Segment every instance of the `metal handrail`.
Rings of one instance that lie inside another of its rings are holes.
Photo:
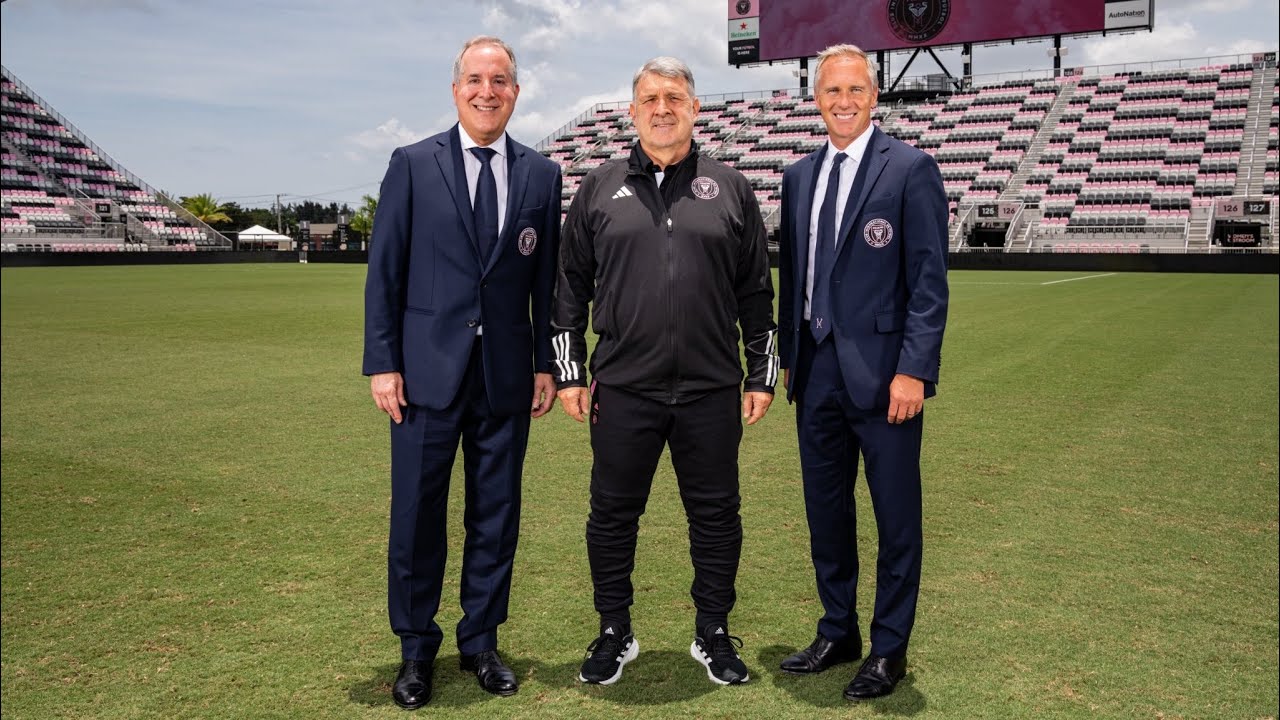
[[[201,220],[179,203],[163,193],[157,193],[159,202],[172,210],[187,223],[204,232],[213,240],[220,240],[220,246],[224,249],[231,249],[233,245],[230,239]]]
[[[101,159],[139,188],[156,198],[158,202],[167,206],[183,217],[183,220],[206,233],[212,240],[219,241],[219,245],[228,248],[232,247],[231,241],[219,232],[197,218],[178,203],[131,172],[103,150],[69,120],[55,109],[37,93],[18,78],[5,67],[0,66],[4,78],[13,84],[36,103],[43,111],[56,120],[78,141],[87,147]],[[96,200],[77,188],[72,190],[90,201]],[[148,234],[155,237],[148,229]]]
[[[153,195],[159,195],[158,191],[124,167],[89,138],[74,125],[33,90],[10,72],[6,67],[0,66],[4,78],[14,84],[27,95],[37,102],[41,109],[55,119],[77,139],[102,159],[140,188]]]

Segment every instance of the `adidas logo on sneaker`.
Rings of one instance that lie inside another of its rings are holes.
[[[750,680],[749,671],[735,650],[742,647],[742,640],[728,634],[726,628],[718,623],[706,627],[701,635],[695,637],[690,647],[690,655],[705,667],[709,678],[712,682],[721,685],[734,685],[746,683]]]
[[[623,635],[623,628],[609,624],[587,649],[587,654],[580,671],[579,680],[585,683],[604,685],[611,685],[620,679],[625,665],[636,658],[638,654],[638,643],[633,634],[629,633]]]
[[[620,189],[613,194],[612,198],[616,199],[633,196],[634,193],[627,187],[624,184]]]

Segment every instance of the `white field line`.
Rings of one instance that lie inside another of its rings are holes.
[[[1042,283],[1030,282],[1007,282],[985,281],[949,281],[947,285],[985,285],[1008,286],[1020,286],[1038,285]]]
[[[1107,273],[1103,274],[1077,277],[1039,283],[1044,286],[1080,280],[1105,277],[1114,275],[1117,273]]]

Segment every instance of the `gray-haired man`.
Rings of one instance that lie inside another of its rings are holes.
[[[591,505],[586,537],[601,633],[589,648],[580,673],[582,682],[612,684],[639,649],[631,628],[632,582],[638,525],[663,448],[669,447],[688,521],[694,576],[691,592],[696,609],[695,638],[689,650],[716,684],[741,684],[750,678],[727,629],[742,541],[737,459],[744,417],[748,426],[762,418],[770,405],[778,368],[765,230],[751,185],[740,173],[700,153],[691,136],[700,105],[688,66],[672,57],[651,59],[635,74],[630,112],[639,139],[629,158],[608,162],[588,173],[576,194],[565,224],[552,326],[558,395],[565,411],[581,423],[589,414],[592,448]],[[583,369],[589,303],[593,328],[599,339],[591,360],[591,385]],[[739,326],[744,340],[748,368],[745,379],[739,355]]]

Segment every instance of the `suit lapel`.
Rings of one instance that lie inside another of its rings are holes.
[[[860,212],[876,181],[888,162],[888,144],[881,141],[881,131],[874,127],[850,194],[856,191],[856,201],[847,203],[840,227],[835,255],[840,253],[851,230],[851,225]]]
[[[458,127],[456,124],[448,135],[448,142],[443,144],[435,153],[442,175],[455,203],[458,215],[465,229],[472,248],[479,261],[479,249],[474,222],[474,216],[464,168],[462,161],[462,152]]]
[[[517,224],[519,213],[527,186],[531,163],[524,155],[525,151],[520,149],[508,134],[506,151],[507,161],[507,199],[504,224],[485,271],[491,269],[502,254],[513,244],[512,239],[517,230]]]
[[[793,225],[792,236],[795,240],[794,245],[796,254],[795,263],[797,277],[807,277],[810,234],[811,215],[819,172],[825,156],[827,146],[825,142],[819,150],[802,161],[810,163],[799,179],[799,185],[804,191],[799,199],[796,212],[792,219]]]

